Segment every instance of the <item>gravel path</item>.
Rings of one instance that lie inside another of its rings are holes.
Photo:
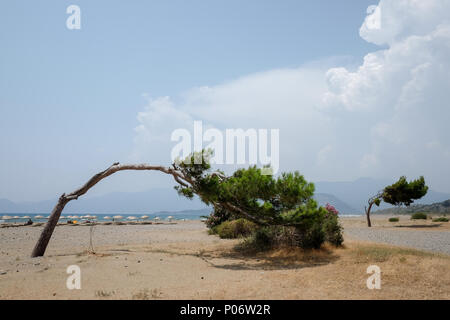
[[[354,239],[375,242],[380,242],[400,246],[409,247],[421,250],[431,251],[441,253],[450,254],[450,231],[429,231],[407,230],[391,230],[387,229],[350,227],[345,229],[345,234]]]

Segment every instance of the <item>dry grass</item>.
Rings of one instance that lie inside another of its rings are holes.
[[[234,242],[224,246],[205,246],[200,250],[195,251],[186,246],[173,246],[169,249],[156,249],[155,252],[163,253],[169,257],[192,257],[199,258],[208,264],[205,274],[217,272],[219,270],[234,274],[225,281],[227,288],[224,292],[218,290],[218,283],[212,284],[208,295],[198,297],[205,299],[335,299],[450,299],[450,256],[406,248],[348,240],[342,248],[327,246],[319,250],[305,250],[293,248],[281,248],[261,253],[253,254],[235,250]],[[381,268],[382,286],[381,290],[369,290],[366,285],[366,280],[370,275],[365,272],[369,265],[377,265]],[[178,296],[169,291],[166,295],[168,299],[192,298],[192,296]],[[260,282],[262,274],[265,281]]]
[[[137,293],[132,295],[132,299],[135,300],[146,300],[157,299],[161,298],[161,296],[162,292],[160,290],[156,289],[151,290],[147,289],[142,289],[144,290],[141,290]]]

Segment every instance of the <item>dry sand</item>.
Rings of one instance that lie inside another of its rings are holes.
[[[31,259],[29,256],[42,227],[0,228],[0,299],[450,299],[450,256],[416,250],[358,241],[346,236],[345,247],[338,249],[327,247],[321,251],[304,252],[300,250],[277,250],[256,255],[244,255],[233,248],[240,240],[224,240],[208,235],[204,224],[198,221],[191,221],[168,225],[111,225],[95,226],[93,233],[94,254],[88,253],[90,226],[57,226],[44,257]],[[369,290],[366,285],[367,267],[373,264],[378,265],[382,272],[382,286],[380,290]],[[67,269],[68,265],[78,265],[81,270],[81,290],[70,290],[66,289]],[[418,230],[413,227],[392,227],[385,216],[374,218],[375,228],[394,230]],[[342,220],[346,229],[364,227],[364,218],[347,218]],[[448,232],[448,224],[430,228],[435,232]],[[399,225],[417,224],[404,220]]]

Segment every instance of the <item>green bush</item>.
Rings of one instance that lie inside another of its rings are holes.
[[[431,221],[436,222],[448,222],[449,220],[448,218],[444,217],[437,217],[439,218],[435,218]]]
[[[338,216],[334,214],[330,214],[326,215],[325,220],[322,227],[325,235],[325,241],[329,242],[335,246],[341,246],[344,241],[341,225],[339,223]]]
[[[275,245],[275,241],[277,233],[278,228],[272,227],[261,227],[263,228],[258,228],[252,235],[249,239],[249,243],[251,247],[253,247],[259,251],[266,250],[271,248]]]
[[[324,242],[328,242],[335,246],[341,246],[344,240],[342,228],[339,222],[338,215],[334,213],[321,208],[317,212],[304,210],[300,207],[301,211],[295,210],[288,211],[281,216],[282,219],[288,220],[293,222],[292,226],[271,225],[263,227],[245,219],[229,220],[223,222],[216,226],[210,228],[210,234],[217,234],[220,238],[225,239],[246,238],[242,245],[243,248],[255,251],[266,250],[275,247],[299,247],[305,249],[317,249],[321,247]]]
[[[389,222],[399,222],[399,218],[397,217],[391,217],[390,219],[389,217]]]
[[[262,227],[257,228],[250,236],[246,238],[242,244],[240,244],[240,248],[249,251],[262,251],[277,247],[299,247],[303,249],[319,249],[325,241],[337,246],[342,245],[343,241],[342,228],[339,223],[337,216],[328,216],[320,223],[316,222],[300,227],[272,226]]]
[[[298,229],[297,235],[298,241],[298,246],[304,249],[319,249],[325,241],[325,233],[322,227],[318,224],[314,224],[312,227],[306,230]]]
[[[242,218],[240,219],[222,222],[221,224],[211,229],[212,233],[219,235],[220,238],[225,239],[233,239],[242,237],[246,237],[250,235],[257,229],[257,225],[252,222]]]
[[[226,209],[217,208],[208,216],[203,216],[203,218],[207,218],[205,222],[207,227],[210,229],[214,228],[218,226],[222,223],[226,221],[228,221],[236,219],[236,217],[228,211],[224,210]]]
[[[427,215],[426,214],[421,212],[417,212],[417,213],[412,214],[411,219],[414,220],[422,219],[425,220],[427,219]]]
[[[296,246],[297,242],[295,238],[295,229],[291,227],[271,226],[265,226],[257,229],[237,247],[242,250],[254,252],[258,252],[262,251],[269,250],[275,247],[284,245],[291,246]]]

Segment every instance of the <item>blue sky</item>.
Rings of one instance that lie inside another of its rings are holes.
[[[154,98],[170,96],[175,105],[184,105],[183,95],[193,88],[204,86],[213,87],[247,75],[279,69],[294,69],[315,61],[327,61],[331,68],[338,62],[348,68],[361,64],[364,56],[382,48],[361,37],[359,30],[366,16],[366,8],[377,1],[349,0],[341,1],[76,1],[1,1],[0,8],[1,71],[0,76],[0,147],[2,151],[0,161],[0,197],[19,201],[47,199],[65,191],[70,191],[93,173],[115,161],[127,161],[135,148],[137,116],[149,102],[141,95],[145,93]],[[119,178],[99,188],[98,192],[117,190],[129,191],[144,189],[152,186],[146,179],[130,174],[130,178]],[[67,18],[66,9],[71,3],[81,7],[81,30],[67,30],[65,23]],[[348,177],[355,178],[360,172]],[[441,190],[447,185],[440,183]]]

